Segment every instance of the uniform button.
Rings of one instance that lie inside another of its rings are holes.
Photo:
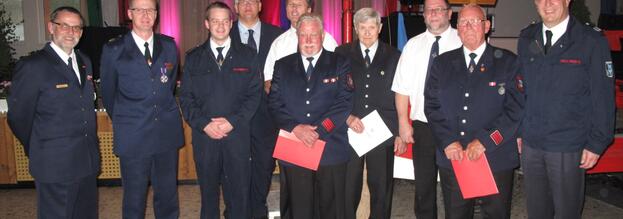
[[[464,125],[466,123],[466,119],[462,119],[461,123],[462,122]]]
[[[83,96],[81,95],[78,97],[83,98]]]
[[[368,98],[368,95],[366,93],[365,98]]]
[[[463,110],[467,111],[465,110],[468,110],[468,108],[469,107],[465,106],[464,105]]]
[[[310,101],[306,101],[307,106],[309,103],[310,105]]]
[[[306,117],[310,117],[311,116],[309,112],[308,114],[307,112]]]
[[[83,135],[86,137],[89,135],[86,133]]]
[[[86,108],[81,108],[81,112],[82,110],[84,113],[85,109]]]
[[[157,93],[154,91],[151,93],[154,95]]]
[[[367,84],[366,83],[365,88],[368,88],[370,86]]]
[[[87,124],[87,121],[84,121],[84,124]]]
[[[465,135],[465,132],[460,132],[460,135],[463,136]]]
[[[153,78],[151,78],[152,83],[155,79]]]
[[[310,90],[310,88],[306,88],[306,92],[309,92]]]
[[[366,105],[363,107],[367,108],[370,106]]]
[[[365,76],[368,78],[370,78],[370,75],[368,74]]]
[[[157,108],[157,105],[152,106],[155,108]]]
[[[469,97],[469,93],[465,93],[465,97]]]
[[[158,120],[157,116],[154,120],[157,121],[158,121]]]

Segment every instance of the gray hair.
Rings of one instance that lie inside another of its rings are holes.
[[[63,6],[55,9],[50,15],[50,22],[57,22],[56,20],[60,12],[66,12],[78,15],[80,19],[81,23],[80,25],[82,26],[86,23],[85,22],[84,18],[80,12],[80,11],[73,7],[67,6]]]
[[[381,23],[381,18],[378,12],[375,10],[371,8],[360,8],[355,14],[353,20],[354,25],[356,28],[358,24],[363,23],[369,20],[374,20],[376,25],[380,27]]]
[[[301,15],[296,24],[295,27],[298,30],[303,22],[309,22],[307,21],[317,22],[320,26],[321,31],[324,31],[324,27],[322,18],[320,15],[312,13],[306,13],[302,15]]]

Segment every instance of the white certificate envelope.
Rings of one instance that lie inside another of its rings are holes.
[[[388,139],[392,137],[392,133],[381,118],[379,113],[375,110],[363,118],[361,120],[364,126],[364,131],[361,133],[357,133],[349,128],[348,131],[349,142],[351,146],[360,157],[376,147]]]

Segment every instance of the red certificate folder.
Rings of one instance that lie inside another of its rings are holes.
[[[303,142],[298,139],[294,134],[283,130],[280,130],[278,139],[277,140],[273,155],[274,158],[284,161],[309,169],[316,171],[319,165],[321,158],[326,142],[321,140],[317,140],[311,148],[306,146]]]
[[[464,199],[486,196],[499,193],[497,186],[492,174],[487,158],[484,153],[478,160],[472,161],[467,159],[467,155],[464,151],[463,156],[463,160],[459,161],[453,160],[451,161],[454,171],[457,180]]]

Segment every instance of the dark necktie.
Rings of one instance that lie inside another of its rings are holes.
[[[441,37],[442,36],[435,36],[435,41],[432,45],[429,58],[426,76],[425,79],[425,83],[428,79],[430,74],[430,70],[433,62],[437,55],[438,57],[439,53],[439,41]]]
[[[363,50],[365,51],[365,55],[364,59],[366,67],[369,67],[371,63],[371,60],[369,54],[370,50],[368,49]]]
[[[224,62],[224,58],[222,53],[222,49],[223,51],[224,47],[217,47],[216,49],[218,53],[217,60],[216,58],[217,64],[220,66],[218,67],[222,66],[223,62]]]
[[[144,43],[145,51],[144,56],[146,61],[149,66],[153,65],[152,64],[152,60],[151,53],[149,49],[149,43],[147,42]]]
[[[312,62],[314,58],[315,57],[308,57],[306,58],[309,63],[308,68],[306,70],[306,76],[308,80],[309,80],[311,76],[313,71],[314,71],[314,67],[312,63]]]
[[[76,75],[76,73],[73,67],[73,65],[72,61],[73,61],[71,57],[69,57],[68,60],[68,67],[73,74]],[[80,84],[82,85],[85,79],[85,76],[83,72],[80,72],[79,79]]]
[[[470,60],[469,67],[468,69],[470,73],[473,73],[475,69],[476,66],[475,59],[477,56],[475,53],[471,53],[469,54]]]
[[[546,43],[544,48],[544,52],[546,55],[549,51],[552,45],[552,42],[551,42],[553,34],[552,31],[548,30],[547,29],[545,33],[546,35]]]
[[[247,43],[247,47],[248,46],[253,49],[257,52],[257,45],[253,36],[254,32],[252,29],[250,29],[248,30],[249,36]]]

